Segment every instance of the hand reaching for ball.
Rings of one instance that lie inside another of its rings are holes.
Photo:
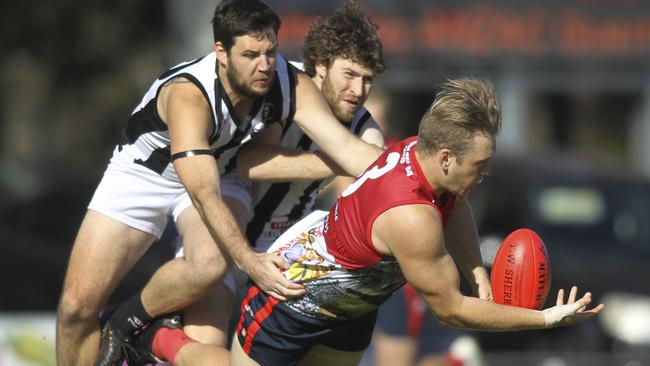
[[[548,328],[556,327],[575,324],[581,322],[594,316],[600,312],[604,307],[603,303],[591,309],[587,310],[587,306],[592,302],[591,292],[586,292],[582,297],[576,301],[576,297],[579,289],[574,285],[570,291],[567,303],[564,305],[564,289],[559,289],[557,297],[556,306],[542,310],[544,315],[545,325]]]

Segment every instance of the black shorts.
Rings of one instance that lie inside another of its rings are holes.
[[[276,366],[294,365],[306,355],[313,346],[320,345],[341,351],[354,352],[363,351],[369,346],[371,339],[377,312],[373,311],[358,318],[346,321],[339,321],[323,320],[305,316],[292,309],[283,303],[265,294],[255,285],[249,285],[247,294],[241,305],[241,315],[236,331],[237,338],[242,348],[250,357],[261,365]]]

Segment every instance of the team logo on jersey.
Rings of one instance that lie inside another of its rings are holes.
[[[411,160],[410,156],[410,152],[413,146],[415,145],[416,141],[414,141],[404,147],[403,150],[402,155],[400,159],[400,163],[405,164],[405,169],[406,175],[410,177],[414,174]]]
[[[264,123],[268,123],[271,115],[271,112],[273,108],[273,104],[268,102],[265,102],[263,107],[262,118],[264,122]]]

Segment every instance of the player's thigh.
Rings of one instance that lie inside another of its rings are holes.
[[[110,294],[120,281],[154,241],[155,236],[136,229],[92,210],[88,210],[83,220],[73,246],[65,279],[63,299],[71,301],[82,301],[84,305],[95,309],[103,305],[107,300]]]
[[[228,331],[228,324],[233,304],[233,292],[222,282],[212,289],[201,299],[192,304],[183,311],[184,330],[188,336],[204,344],[211,344],[225,347],[229,338]]]
[[[417,342],[409,336],[395,336],[380,332],[375,332],[373,339],[373,345],[375,364],[377,366],[412,366],[415,361],[417,353]]]
[[[329,366],[333,365],[340,366],[354,366],[359,364],[364,353],[364,351],[359,351],[351,352],[338,350],[321,345],[314,346],[297,365],[301,366]]]
[[[190,205],[179,215],[176,222],[178,230],[182,240],[183,254],[184,258],[195,266],[220,272],[224,274],[228,265],[226,260],[219,247],[213,238],[195,207]]]
[[[260,365],[246,354],[239,342],[236,335],[233,336],[231,351],[230,366],[257,366]]]

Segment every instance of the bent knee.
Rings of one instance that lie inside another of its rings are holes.
[[[229,266],[226,260],[220,255],[210,255],[190,261],[196,275],[203,281],[200,282],[208,282],[211,284],[218,282],[222,278],[223,278],[227,271]]]
[[[99,313],[101,309],[99,305],[93,305],[94,302],[88,300],[76,294],[68,292],[63,294],[60,300],[57,310],[57,317],[60,322],[68,323],[85,322],[92,321],[98,319]]]

